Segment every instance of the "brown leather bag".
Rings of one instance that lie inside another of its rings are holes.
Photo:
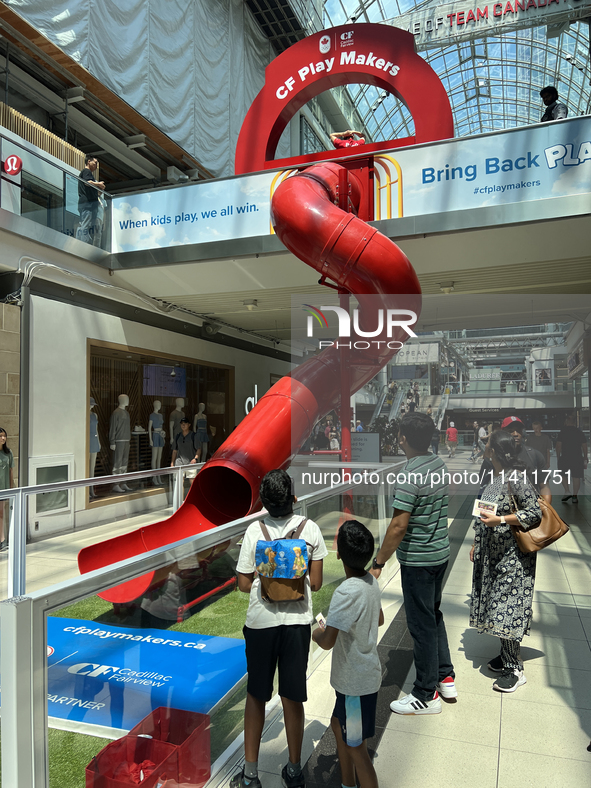
[[[560,517],[553,507],[538,495],[538,500],[542,513],[542,519],[538,525],[525,531],[521,526],[511,525],[511,530],[521,552],[526,553],[536,552],[554,543],[569,531],[569,527]],[[518,512],[519,508],[508,483],[508,491],[513,502],[514,511]]]

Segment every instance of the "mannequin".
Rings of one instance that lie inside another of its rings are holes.
[[[175,401],[176,408],[171,412],[169,419],[170,437],[170,445],[173,446],[175,438],[181,432],[180,421],[186,416],[182,409],[185,404],[184,398],[177,398]]]
[[[193,431],[195,434],[195,447],[197,451],[197,462],[204,462],[207,457],[208,442],[207,421],[207,417],[205,413],[205,404],[199,402],[198,411],[194,418],[193,427]]]
[[[165,432],[162,427],[163,423],[163,417],[160,412],[161,408],[161,401],[153,401],[153,411],[149,418],[148,431],[150,445],[152,448],[151,469],[161,468],[161,462],[162,452],[164,444]],[[156,483],[156,476],[154,480]]]
[[[89,446],[89,478],[93,478],[95,473],[96,457],[101,448],[100,441],[98,435],[98,416],[93,412],[93,408],[96,404],[96,401],[91,396],[90,401],[90,423]],[[95,498],[94,487],[90,487],[89,492],[90,498]]]
[[[126,409],[129,404],[129,397],[122,393],[118,398],[118,406],[113,412],[110,418],[109,437],[109,441],[110,449],[114,452],[113,457],[113,475],[123,474],[127,472],[131,434],[129,414]],[[113,492],[128,492],[132,490],[126,483],[120,484],[116,484],[113,488]]]

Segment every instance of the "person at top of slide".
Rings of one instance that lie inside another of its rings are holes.
[[[343,132],[335,132],[330,134],[330,138],[335,148],[340,149],[340,148],[357,147],[365,144],[365,139],[362,134],[363,133],[353,130],[347,130]]]

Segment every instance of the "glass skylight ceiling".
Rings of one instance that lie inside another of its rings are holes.
[[[589,25],[577,21],[558,37],[547,39],[545,26],[526,29],[465,43],[427,50],[420,53],[440,77],[448,93],[453,111],[456,137],[516,127],[539,122],[544,109],[538,91],[550,83],[557,87],[561,100],[568,105],[569,117],[591,113],[589,53]],[[404,106],[392,96],[371,86],[351,85],[348,89],[373,141],[403,137],[413,133],[412,119]],[[414,9],[437,4],[402,0],[326,0],[324,7],[324,26],[329,27],[352,22],[382,22]]]

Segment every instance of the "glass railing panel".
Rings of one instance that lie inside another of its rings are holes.
[[[104,780],[132,781],[142,773],[147,785],[205,785],[211,765],[242,729],[245,697],[244,682],[246,667],[242,631],[249,597],[234,591],[239,537],[235,536],[201,549],[198,540],[181,554],[177,551],[172,562],[147,575],[134,577],[125,590],[107,591],[52,611],[47,617],[47,641],[49,785],[53,788],[76,788],[83,785],[102,786]]]
[[[2,173],[0,196],[0,208],[77,239],[110,252],[111,220],[111,195],[90,186],[62,167],[9,139],[1,137],[2,161],[12,156],[20,159],[22,166],[18,173],[11,174],[9,170]]]
[[[175,494],[176,474],[165,473],[115,484],[111,481],[83,487],[26,495],[27,507],[26,523],[27,533],[26,556],[26,592],[30,593],[51,584],[79,577],[78,554],[81,549],[141,530],[165,521],[173,515],[177,498]],[[59,480],[60,467],[37,468],[36,484]],[[180,502],[186,496],[192,480],[185,477]],[[97,568],[102,565],[104,559],[97,555]],[[4,565],[0,562],[0,580]]]

